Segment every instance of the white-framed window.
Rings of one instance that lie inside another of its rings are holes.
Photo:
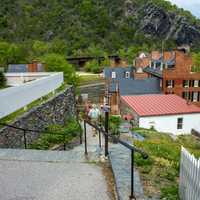
[[[194,80],[194,87],[199,87],[199,80]]]
[[[190,81],[188,80],[184,80],[183,83],[183,87],[188,88],[189,88],[190,84]]]
[[[178,118],[177,121],[177,129],[183,129],[183,118]]]
[[[166,83],[167,88],[173,88],[174,86],[174,80],[167,80]]]
[[[130,72],[126,71],[128,72],[125,72],[125,78],[130,78]]]
[[[198,92],[193,92],[193,102],[197,102],[198,100]]]
[[[112,72],[111,76],[113,80],[114,79],[116,78],[116,72]]]

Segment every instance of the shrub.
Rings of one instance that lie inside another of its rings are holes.
[[[119,134],[119,129],[121,122],[121,118],[118,116],[110,116],[109,121],[109,128],[112,134],[115,135],[119,135],[120,133]]]
[[[96,60],[92,60],[94,61],[90,61],[86,63],[85,67],[85,71],[95,73],[100,73],[102,70],[102,68]]]
[[[44,150],[48,149],[52,146],[56,144],[61,144],[65,143],[66,144],[68,143],[74,138],[80,134],[82,134],[82,129],[80,124],[79,123],[79,122],[72,118],[71,118],[67,120],[64,126],[59,125],[57,124],[51,125],[48,127],[47,128],[43,135],[37,140],[31,144],[30,143],[29,148],[34,149],[39,149]]]

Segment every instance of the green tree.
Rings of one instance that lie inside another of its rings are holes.
[[[47,71],[52,72],[63,72],[64,74],[64,78],[67,83],[76,85],[77,83],[77,77],[75,71],[75,70],[72,65],[67,62],[65,58],[65,56],[58,54],[50,53],[52,54],[47,54],[40,58],[41,61],[45,63]]]
[[[36,41],[38,40],[34,41],[32,47],[33,59],[37,59],[37,58],[42,56],[48,53],[49,51],[49,44],[42,41]]]
[[[6,85],[6,79],[3,73],[3,72],[0,71],[0,88],[4,88]]]
[[[193,64],[192,71],[195,72],[200,72],[200,53],[194,53],[192,56],[193,60]]]
[[[3,67],[7,67],[8,63],[9,55],[9,47],[10,47],[9,43],[5,42],[0,42],[0,66]]]
[[[92,61],[87,62],[85,66],[85,70],[88,72],[99,73],[102,71],[102,68],[96,60],[92,60]]]

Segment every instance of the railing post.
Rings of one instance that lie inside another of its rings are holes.
[[[107,158],[108,154],[108,129],[109,117],[109,113],[107,110],[105,113],[105,133],[106,131],[105,140],[105,155]]]
[[[132,148],[131,153],[131,191],[130,200],[136,200],[134,193],[134,151]]]
[[[87,132],[86,127],[86,121],[84,119],[84,132],[85,146],[85,155],[88,155],[87,146],[87,135],[86,130]]]
[[[63,148],[64,146],[64,151],[66,151],[66,137],[64,132],[64,141]]]
[[[27,143],[26,136],[26,132],[27,131],[23,130],[24,142],[24,148],[27,149]]]
[[[99,146],[101,149],[101,131],[99,129]]]

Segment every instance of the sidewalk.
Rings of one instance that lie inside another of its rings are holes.
[[[4,149],[0,149],[0,199],[5,200],[59,200],[57,199],[66,200],[113,200],[112,196],[108,191],[106,179],[101,166],[96,164],[96,160],[98,152],[97,147],[98,137],[92,137],[91,128],[88,128],[88,135],[87,133],[88,144],[89,160],[84,157],[84,144],[77,147],[72,150],[63,152],[49,151],[25,150]]]

